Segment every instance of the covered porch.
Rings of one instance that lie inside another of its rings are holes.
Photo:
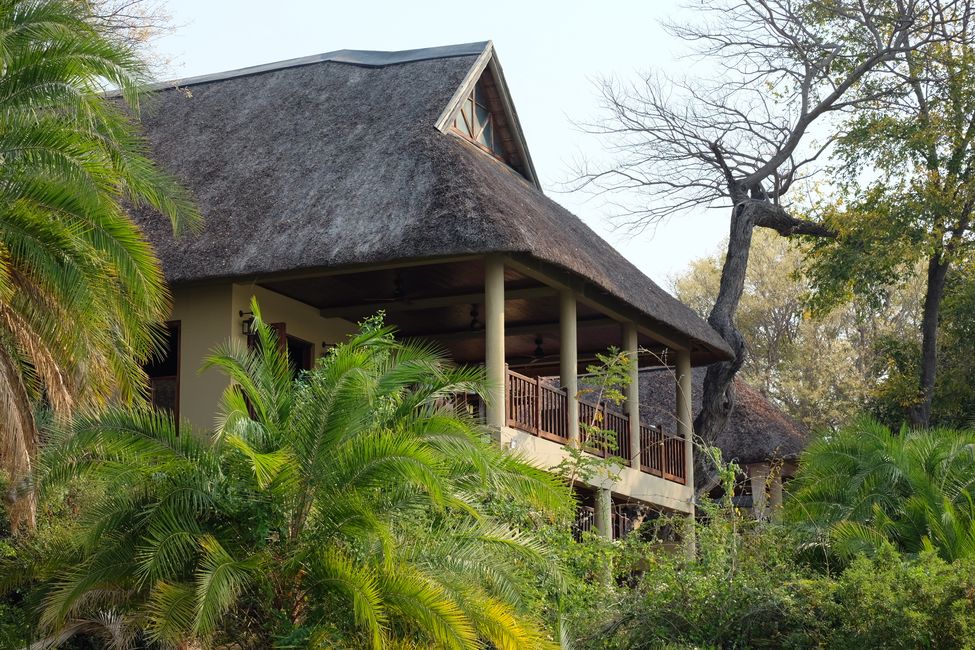
[[[608,451],[581,438],[580,422],[592,422],[595,409],[600,411],[601,427],[614,432],[616,449],[608,453],[620,459],[621,480],[605,487],[620,495],[678,511],[692,512],[693,460],[691,434],[690,365],[712,361],[712,352],[675,328],[656,320],[573,274],[526,256],[494,254],[464,256],[275,276],[254,282],[261,288],[316,308],[320,318],[356,322],[381,310],[403,338],[423,339],[440,345],[457,363],[484,364],[491,395],[475,407],[503,444],[521,448],[543,465],[564,455],[564,445],[579,445],[591,454],[606,455]],[[578,401],[578,376],[612,345],[618,347],[634,360],[625,404],[618,408]],[[641,422],[638,367],[671,366],[678,409],[670,422]],[[321,341],[322,349],[337,341]]]

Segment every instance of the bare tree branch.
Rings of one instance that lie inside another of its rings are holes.
[[[841,117],[861,108],[886,101],[905,102],[905,76],[914,77],[904,66],[909,54],[931,43],[944,42],[970,14],[969,0],[696,0],[688,4],[700,18],[692,23],[668,24],[669,33],[694,47],[696,57],[710,62],[722,75],[716,80],[672,79],[653,74],[631,85],[608,79],[600,85],[606,119],[582,128],[603,137],[615,162],[602,169],[582,165],[570,186],[601,194],[621,194],[640,201],[620,214],[632,224],[646,224],[703,207],[729,206],[733,217],[720,293],[708,320],[735,352],[735,360],[709,368],[702,411],[695,423],[698,434],[711,441],[722,427],[735,401],[729,389],[746,350],[733,320],[740,299],[753,227],[769,228],[783,235],[833,236],[830,226],[791,215],[788,194],[798,180],[813,177],[841,134]],[[818,145],[810,133],[815,123]]]

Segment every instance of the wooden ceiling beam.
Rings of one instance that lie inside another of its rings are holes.
[[[458,330],[438,332],[403,332],[402,335],[407,338],[427,338],[442,341],[460,340],[483,337],[485,332],[482,328],[475,330]],[[530,335],[558,331],[560,325],[558,321],[546,321],[513,325],[505,324],[505,338],[516,336]],[[577,320],[577,327],[581,329],[585,328],[602,327],[619,324],[611,318],[600,317]]]
[[[381,309],[389,313],[415,311],[448,307],[463,304],[484,304],[484,292],[480,292],[426,297],[378,302],[351,304],[329,307],[320,309],[320,315],[325,318],[347,318],[360,316]],[[510,289],[505,291],[505,300],[533,299],[552,296],[556,295],[557,291],[549,286],[539,286],[517,289]]]

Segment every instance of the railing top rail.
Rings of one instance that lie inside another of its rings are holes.
[[[515,377],[531,383],[538,383],[538,379],[519,373],[509,368],[507,371],[508,374]]]
[[[509,368],[505,369],[510,376],[534,385],[538,385],[542,389],[563,395],[567,395],[566,390],[561,387],[557,387],[548,382],[525,375]],[[645,429],[660,432],[666,438],[682,439],[683,438],[674,432],[664,431],[661,426],[652,424],[645,424],[641,422],[640,425],[641,430]],[[603,404],[599,407],[606,413],[628,420],[629,418],[628,413],[609,405]],[[580,404],[595,409],[597,405],[587,401],[579,400]]]

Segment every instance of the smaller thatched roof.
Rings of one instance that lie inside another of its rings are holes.
[[[726,461],[732,460],[742,465],[777,459],[787,460],[796,458],[809,442],[809,433],[802,425],[791,418],[742,380],[735,379],[736,404],[723,431],[719,434],[716,443]],[[645,422],[660,425],[667,431],[675,430],[676,398],[675,378],[670,369],[647,369],[640,372],[641,417]],[[699,413],[706,367],[693,370],[693,412]]]

